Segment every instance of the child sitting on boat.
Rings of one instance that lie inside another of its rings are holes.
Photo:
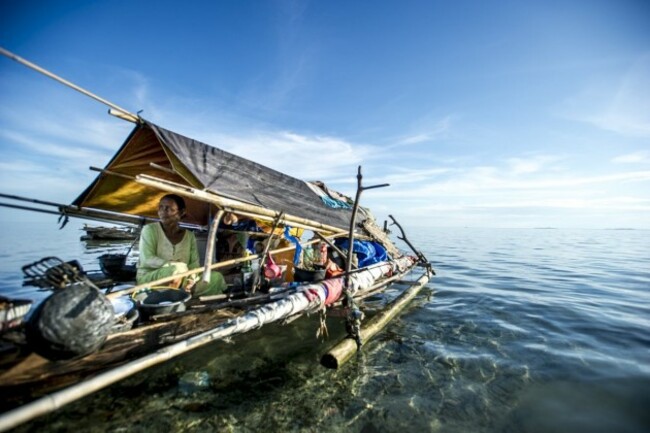
[[[186,205],[183,198],[175,194],[168,194],[161,198],[158,207],[158,215],[161,222],[145,225],[142,230],[139,243],[139,259],[136,279],[138,284],[142,284],[184,273],[200,267],[198,249],[195,234],[180,227],[179,223],[186,214]],[[199,274],[173,280],[168,286],[181,289],[192,293],[195,297],[222,293],[226,289],[226,284],[222,274],[216,271],[211,271],[210,281],[207,285],[202,282]]]

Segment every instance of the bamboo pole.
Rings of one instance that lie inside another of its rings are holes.
[[[382,311],[376,315],[366,323],[360,331],[362,341],[366,342],[384,328],[393,318],[399,314],[427,283],[430,279],[431,275],[427,270],[417,281],[415,285],[406,290]],[[352,338],[346,337],[329,351],[321,357],[321,364],[328,368],[337,369],[352,357],[358,350],[356,341]]]
[[[19,201],[23,201],[32,203],[37,204],[51,206],[55,207],[66,206],[66,205],[58,203],[47,201],[19,196],[1,193],[0,192],[0,197]]]
[[[94,209],[85,208],[81,207],[46,201],[19,196],[0,193],[0,197],[42,205],[55,207],[59,209],[58,211],[49,211],[40,209],[7,204],[1,204],[2,206],[20,209],[53,214],[73,216],[92,220],[117,222],[139,226],[143,220],[153,222],[159,220],[155,218],[137,216],[123,213]]]
[[[205,190],[222,197],[240,202],[249,204],[254,206],[258,206],[256,204],[236,197],[225,194],[221,192],[217,192],[213,190]],[[186,185],[167,179],[156,178],[155,176],[145,175],[147,174],[141,174],[144,176],[149,176],[162,182],[179,187],[184,189],[189,188],[193,188]],[[148,165],[159,170],[182,177],[178,172],[172,169],[167,168],[151,162]],[[119,173],[111,172],[104,170],[109,173],[120,175]],[[131,178],[135,180],[134,176]],[[231,209],[227,211],[233,211]],[[224,207],[225,211],[227,209]]]
[[[60,214],[65,214],[63,215],[104,222],[109,221],[130,224],[139,225],[142,220],[152,222],[157,221],[157,219],[148,217],[134,216],[128,214],[118,213],[111,213],[111,212],[85,208],[79,208],[72,206],[62,206]]]
[[[135,123],[139,123],[139,116],[135,115],[124,109],[86,90],[63,78],[33,63],[28,61],[5,49],[0,46],[0,54],[1,54],[7,57],[57,81],[69,87],[106,105],[120,113],[118,117]]]
[[[239,201],[220,196],[214,193],[191,187],[185,187],[168,181],[144,174],[140,174],[135,177],[135,181],[144,185],[156,188],[181,195],[187,197],[201,200],[225,208],[231,208],[237,211],[251,212],[251,213],[272,218],[276,218],[276,211],[264,208],[260,206],[247,204]],[[315,231],[320,230],[330,232],[337,232],[341,230],[340,228],[321,223],[304,218],[285,214],[282,222],[288,225],[292,225],[296,223],[302,224]]]
[[[147,186],[165,191],[175,193],[193,199],[197,199],[214,205],[219,208],[227,209],[240,215],[272,222],[276,219],[276,211],[270,210],[257,205],[252,204],[207,190],[203,190],[146,174],[141,174],[133,176],[91,166],[90,170],[131,180]],[[280,222],[289,225],[314,231],[337,232],[342,229],[308,219],[285,214],[283,218]]]
[[[284,212],[280,212],[275,219],[273,225],[271,229],[270,235],[267,240],[261,258],[257,274],[254,278],[254,281],[252,285],[252,293],[255,293],[261,284],[264,274],[264,270],[266,266],[266,261],[273,238],[275,234],[275,231],[280,221],[284,217]]]
[[[60,212],[46,209],[35,208],[33,207],[23,206],[5,203],[0,202],[0,206],[3,207],[14,209],[22,210],[26,210],[30,211],[50,214],[57,215],[61,215]]]
[[[327,239],[322,235],[316,231],[315,235],[323,241],[329,246],[337,252],[341,257],[345,257],[346,255],[341,249],[328,239]],[[352,267],[357,268],[357,266],[353,263],[352,262]]]
[[[108,114],[118,118],[124,120],[128,121],[132,123],[138,123],[139,119],[137,122],[131,114],[126,114],[121,111],[113,109],[114,108],[109,108],[108,113]]]
[[[216,240],[216,236],[218,229],[219,224],[224,213],[224,211],[220,208],[217,214],[211,224],[208,236],[206,249],[204,263],[204,271],[202,281],[207,284],[210,282],[211,276],[210,268],[212,264],[212,261],[214,253],[214,248]]]
[[[263,215],[258,214],[258,213],[242,211],[243,210],[237,210],[236,215],[262,221],[273,223],[275,218],[269,216]],[[311,225],[307,225],[299,223],[294,221],[291,222],[283,221],[289,225],[293,228],[297,228],[314,231],[321,230],[316,228]],[[331,233],[331,231],[323,230],[324,232]],[[340,231],[340,228],[335,231]]]
[[[150,162],[149,165],[151,167],[164,172],[175,175],[178,175],[178,173],[172,169],[170,169],[168,168],[152,162]]]

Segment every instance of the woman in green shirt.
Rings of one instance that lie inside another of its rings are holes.
[[[168,194],[161,198],[158,208],[158,214],[160,222],[146,225],[141,231],[139,246],[139,261],[136,279],[138,284],[142,284],[186,272],[200,267],[196,238],[193,233],[180,227],[179,223],[186,213],[186,206],[182,197],[174,194]],[[227,288],[223,277],[219,272],[212,271],[209,285],[204,285],[200,280],[200,274],[174,280],[169,285],[192,293],[194,297],[221,293]]]

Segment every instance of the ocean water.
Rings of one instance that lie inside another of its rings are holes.
[[[438,228],[422,230],[410,229],[408,234],[434,265],[437,275],[406,310],[371,341],[366,343],[361,353],[336,372],[319,366],[319,356],[343,336],[342,318],[328,317],[329,340],[317,340],[318,317],[308,317],[285,325],[275,324],[226,342],[218,342],[151,369],[22,426],[17,431],[147,432],[151,431],[184,432],[364,432],[650,432],[650,231],[630,230],[495,229]],[[14,295],[22,291],[20,266],[48,255],[79,260],[87,270],[97,268],[96,257],[105,251],[125,251],[129,243],[92,245],[79,241],[79,222],[59,232],[53,222],[22,227],[29,230],[20,234],[20,223],[3,226],[0,274],[1,292]],[[397,288],[365,303],[369,315],[397,293]]]

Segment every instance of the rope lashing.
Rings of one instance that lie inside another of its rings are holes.
[[[346,290],[346,297],[345,302],[347,306],[348,312],[346,319],[346,330],[349,337],[355,340],[358,350],[360,349],[363,343],[361,336],[361,322],[364,317],[363,313],[358,307],[352,296]]]

